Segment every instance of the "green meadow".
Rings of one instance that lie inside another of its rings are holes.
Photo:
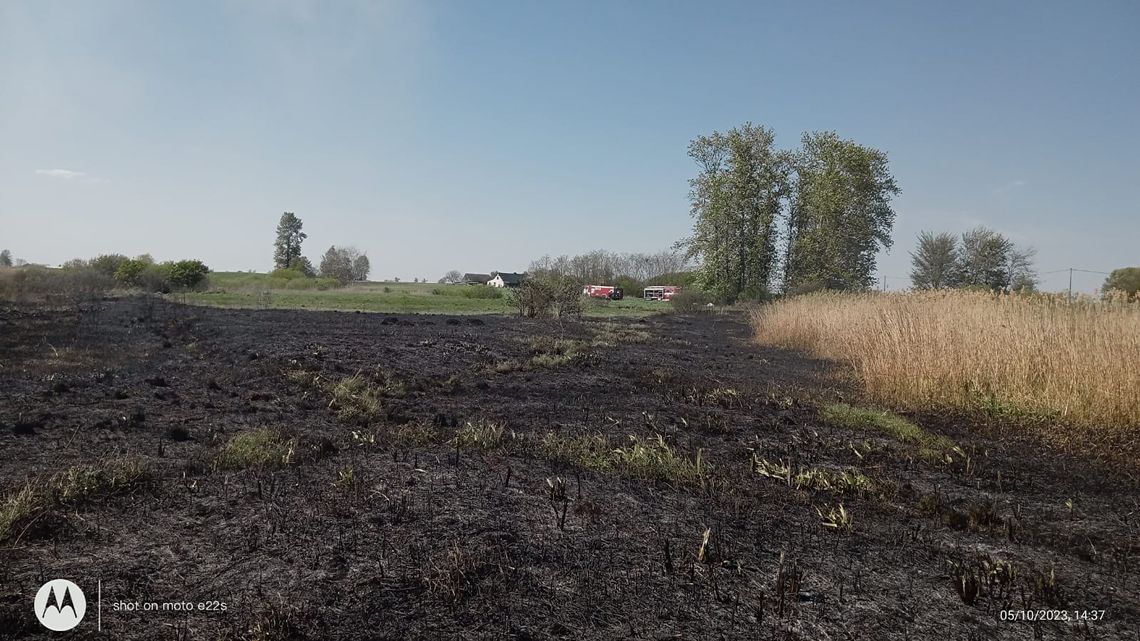
[[[267,274],[240,272],[215,272],[210,274],[209,290],[175,295],[174,299],[191,304],[228,308],[333,310],[394,313],[461,314],[513,314],[506,291],[493,290],[503,295],[495,296],[484,286],[448,285],[435,283],[375,282],[354,283],[338,288],[321,279],[290,279],[273,278]],[[583,306],[583,314],[589,316],[640,316],[670,309],[667,303],[646,301],[639,298],[628,298],[621,301],[587,300]]]

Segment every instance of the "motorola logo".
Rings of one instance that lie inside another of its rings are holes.
[[[51,630],[60,632],[70,630],[79,624],[84,615],[86,607],[86,600],[83,591],[74,583],[65,579],[54,579],[44,584],[37,593],[34,602],[35,614],[42,625]]]

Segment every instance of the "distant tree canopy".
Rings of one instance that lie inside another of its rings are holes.
[[[778,151],[772,130],[748,123],[724,133],[716,132],[693,140],[688,153],[698,165],[698,175],[690,181],[690,198],[694,220],[693,235],[677,244],[699,261],[698,284],[721,300],[764,297],[774,286],[781,264],[780,247],[782,242],[783,291],[806,287],[861,289],[872,285],[877,250],[890,247],[895,214],[889,202],[900,191],[889,171],[885,153],[839,137],[835,132],[804,133],[800,150]]]
[[[449,270],[438,282],[441,284],[457,284],[463,282],[463,274],[457,270]]]
[[[917,248],[910,254],[912,259],[911,281],[914,288],[927,289],[934,289],[957,286],[959,279],[957,271],[959,258],[957,240],[954,236],[948,233],[936,233],[924,231],[919,234]]]
[[[303,223],[293,212],[284,212],[277,226],[275,245],[274,264],[276,269],[289,269],[301,258],[301,245],[308,235],[302,232]]]
[[[370,270],[368,258],[354,247],[341,247],[331,246],[325,253],[321,259],[319,276],[326,278],[332,278],[343,284],[353,281],[361,281],[366,279]]]
[[[13,267],[13,261],[11,253],[9,249],[5,249],[0,252],[0,267]]]
[[[643,253],[619,253],[602,250],[595,250],[584,254],[573,256],[562,255],[556,258],[545,256],[531,262],[527,272],[536,275],[549,275],[569,277],[580,284],[613,284],[620,279],[641,283],[662,275],[682,271],[688,263],[683,253],[667,250],[651,254]]]
[[[921,232],[916,249],[911,254],[912,262],[911,281],[914,288],[969,287],[1000,291],[1033,291],[1039,281],[1032,261],[1037,251],[1030,247],[1020,248],[1002,234],[984,227],[977,227],[962,234],[960,239],[946,233]]]
[[[1105,292],[1116,290],[1124,292],[1130,296],[1136,296],[1140,289],[1140,267],[1127,267],[1113,270],[1104,283],[1103,288]]]
[[[370,262],[366,254],[359,254],[352,259],[352,268],[353,280],[358,281],[366,281],[370,271]],[[351,250],[356,252],[355,248],[349,248]]]

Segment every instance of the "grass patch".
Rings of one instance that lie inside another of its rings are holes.
[[[223,447],[217,459],[217,468],[229,470],[268,470],[284,468],[291,463],[296,449],[296,439],[284,439],[280,434],[268,428],[259,428],[236,435]]]
[[[702,459],[702,453],[699,449],[695,460],[690,460],[679,455],[674,447],[667,444],[662,436],[658,435],[653,438],[643,439],[631,435],[629,445],[613,449],[611,456],[615,465],[624,475],[647,479],[684,483],[700,481],[708,471]]]
[[[953,440],[927,431],[903,417],[887,411],[857,407],[842,403],[828,405],[822,408],[821,417],[829,423],[845,427],[879,432],[900,441],[918,446],[924,458],[943,459],[948,452],[955,450],[958,446]]]
[[[859,495],[876,491],[875,483],[860,471],[852,469],[840,471],[823,468],[803,468],[796,470],[790,465],[781,461],[773,462],[753,456],[752,471],[765,477],[777,480],[797,489]]]
[[[602,348],[615,347],[624,344],[641,344],[649,342],[653,338],[650,332],[642,328],[625,325],[614,322],[606,322],[597,328],[590,343],[591,347]]]
[[[57,478],[55,485],[55,495],[59,502],[67,504],[76,504],[92,499],[115,494],[133,486],[145,477],[146,469],[141,461],[134,459],[108,461],[97,465],[87,465],[72,467]]]
[[[0,541],[6,541],[16,538],[26,525],[32,521],[39,513],[50,505],[48,494],[29,482],[20,490],[6,497],[0,511]]]
[[[142,461],[135,459],[109,459],[96,464],[75,466],[41,483],[28,482],[20,490],[5,497],[0,507],[0,542],[15,539],[40,514],[47,510],[60,506],[74,507],[86,502],[120,494],[137,486],[147,478],[147,467]]]
[[[432,289],[431,293],[435,296],[445,296],[460,297],[469,299],[492,300],[503,299],[505,296],[502,288],[483,286],[451,286],[449,287],[439,287]]]
[[[489,420],[467,424],[457,432],[452,443],[462,447],[534,456],[562,464],[602,473],[650,481],[663,481],[681,484],[690,483],[703,483],[710,475],[711,467],[703,458],[703,452],[699,450],[692,460],[681,454],[660,435],[649,438],[630,436],[627,444],[618,446],[602,434],[569,436],[547,433],[540,438],[508,430],[502,425]]]
[[[347,422],[367,423],[379,416],[382,405],[382,389],[360,374],[356,374],[342,379],[332,386],[329,407],[334,410],[338,418]]]

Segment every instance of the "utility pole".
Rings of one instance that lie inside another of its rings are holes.
[[[1072,304],[1072,283],[1073,269],[1071,266],[1069,269],[1069,279],[1068,298],[1068,302]]]

